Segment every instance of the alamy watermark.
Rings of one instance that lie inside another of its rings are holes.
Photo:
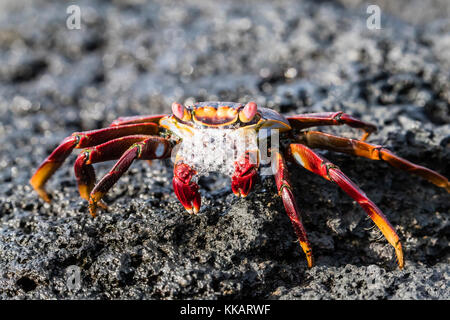
[[[68,16],[66,19],[66,27],[70,30],[80,30],[81,28],[81,10],[80,6],[76,5],[71,5],[67,7],[66,12]]]
[[[74,292],[79,291],[81,288],[81,268],[75,265],[70,265],[66,270],[66,285],[69,291]]]
[[[369,30],[377,30],[381,29],[381,10],[379,6],[377,5],[369,5],[366,10],[366,13],[371,15],[367,18],[366,23],[366,25]]]

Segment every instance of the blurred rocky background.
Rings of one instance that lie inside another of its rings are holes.
[[[398,271],[393,251],[361,208],[334,185],[302,169],[290,165],[297,196],[316,259],[316,266],[308,271],[305,260],[271,177],[263,178],[249,197],[236,200],[225,177],[213,176],[200,180],[204,207],[198,216],[188,216],[176,199],[171,186],[172,166],[171,162],[136,163],[105,198],[110,210],[93,219],[89,216],[86,203],[79,198],[72,168],[75,152],[47,184],[54,201],[46,205],[32,190],[27,182],[41,161],[71,132],[101,128],[120,116],[169,112],[171,103],[213,100],[246,102],[252,100],[286,114],[341,110],[378,125],[380,130],[369,141],[384,145],[404,157],[450,177],[450,28],[449,1],[275,1],[91,1],[3,1],[0,5],[0,299],[124,299],[228,299],[251,298],[284,299],[449,299],[449,195],[438,187],[379,162],[322,152],[364,189],[369,197],[383,210],[401,237],[406,257],[406,269]],[[367,6],[376,3],[381,8],[381,29],[367,28]],[[81,29],[69,30],[67,7],[73,4],[80,7]],[[68,284],[70,266],[80,269],[80,285],[73,288]],[[353,138],[360,133],[348,128],[323,128]],[[105,173],[113,163],[97,165],[98,177]]]

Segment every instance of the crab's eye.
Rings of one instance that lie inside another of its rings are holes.
[[[245,105],[245,106],[239,113],[239,119],[243,122],[249,122],[254,118],[257,113],[257,106],[255,102],[250,102]]]
[[[178,118],[184,121],[186,121],[190,120],[190,112],[182,105],[178,103],[174,102],[172,105],[172,113]]]

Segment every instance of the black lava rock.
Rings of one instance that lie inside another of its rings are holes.
[[[329,152],[323,153],[360,185],[370,198],[383,210],[401,237],[407,262],[404,270],[397,269],[393,251],[358,205],[334,185],[294,165],[289,166],[316,260],[316,267],[309,269],[271,177],[264,178],[246,199],[235,199],[226,178],[214,175],[202,182],[203,208],[198,216],[187,216],[172,191],[172,162],[136,163],[105,198],[110,209],[91,219],[85,202],[79,198],[72,167],[76,151],[47,183],[53,200],[49,205],[40,200],[27,183],[37,166],[71,132],[101,128],[120,116],[167,113],[172,102],[217,100],[243,102],[252,100],[286,114],[341,110],[378,125],[379,130],[369,141],[384,145],[405,158],[449,176],[450,98],[450,18],[414,22],[404,11],[399,19],[394,8],[382,8],[382,29],[367,30],[365,8],[357,1],[324,2],[270,1],[171,2],[167,1],[76,1],[81,9],[81,30],[66,28],[66,2],[38,0],[31,2],[13,0],[0,3],[0,291],[0,298],[175,299],[183,298],[356,299],[449,299],[449,195],[442,189],[383,163]],[[355,137],[361,132],[336,126],[324,130]],[[80,286],[69,286],[73,265],[79,270]],[[112,166],[112,162],[95,166],[99,177]]]

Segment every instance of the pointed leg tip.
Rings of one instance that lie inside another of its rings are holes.
[[[39,197],[45,201],[45,202],[50,203],[51,203],[51,199],[50,194],[46,192],[43,188],[35,188],[33,187],[36,192],[38,193]]]
[[[402,247],[400,241],[398,241],[394,246],[397,259],[397,264],[398,262],[399,269],[403,269],[404,267],[404,259]]]
[[[310,270],[314,265],[315,263],[314,264],[314,259],[312,255],[311,256],[307,256],[307,265]]]
[[[404,267],[404,263],[403,256],[399,256],[401,257],[398,257],[398,264],[400,270],[401,268],[401,271]]]
[[[108,210],[108,206],[105,202],[101,201],[97,203],[98,207],[99,207],[104,210]]]
[[[93,193],[92,191],[89,197],[89,211],[92,216],[95,217],[98,209],[98,207],[105,208],[107,208],[106,204],[103,203],[102,198],[104,194],[103,192],[95,191]]]
[[[91,206],[89,208],[89,212],[92,217],[95,218],[96,216],[97,209],[95,206],[95,208]]]
[[[79,182],[78,189],[80,197],[88,201],[89,201],[90,197],[90,192],[92,191],[92,187],[90,187],[84,184],[80,183]]]
[[[104,210],[108,210],[108,208],[107,204],[102,201],[102,200],[95,202],[91,200],[90,199],[89,208],[89,212],[92,217],[95,218],[97,214],[99,208],[100,208]]]
[[[45,193],[39,196],[47,203],[51,203],[51,199],[49,194],[47,193]]]
[[[89,201],[89,211],[90,215],[94,218],[96,217],[96,215],[98,208],[97,203],[91,199]]]
[[[312,268],[314,265],[314,258],[311,247],[308,241],[300,241],[300,245],[302,249],[305,254],[307,262],[308,268]]]
[[[404,262],[402,257],[400,261],[400,259],[397,259],[398,266],[400,270],[403,270],[404,268]]]

